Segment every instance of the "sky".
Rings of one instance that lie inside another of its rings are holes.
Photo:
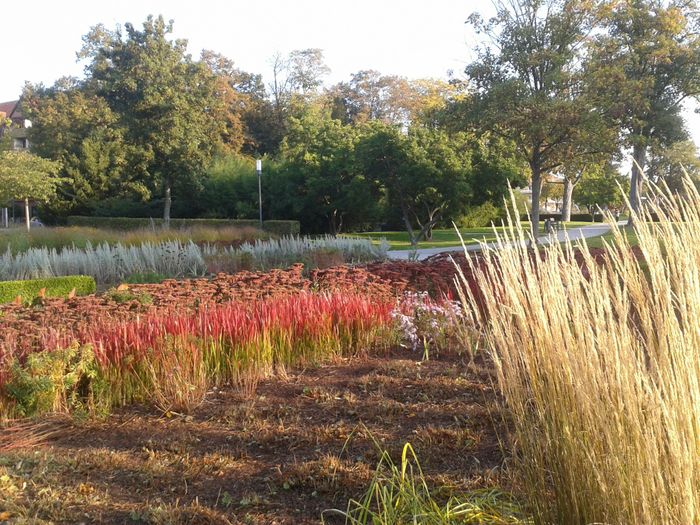
[[[58,77],[82,75],[83,65],[76,62],[76,52],[81,48],[81,37],[97,24],[102,23],[109,28],[129,21],[138,27],[149,14],[162,14],[166,20],[174,20],[174,36],[189,40],[189,52],[196,58],[202,49],[210,49],[231,58],[239,68],[269,78],[270,58],[277,52],[286,53],[294,49],[321,48],[331,72],[325,81],[329,84],[348,79],[351,73],[366,69],[413,78],[445,78],[451,69],[459,77],[474,54],[477,38],[465,23],[468,16],[476,11],[487,17],[493,12],[491,0],[266,0],[249,1],[202,0],[198,2],[175,0],[122,0],[118,2],[93,0],[36,0],[29,4],[14,1],[3,7],[2,53],[0,79],[0,102],[17,99],[26,80],[51,85]],[[696,144],[700,144],[700,116],[687,107],[684,114]]]

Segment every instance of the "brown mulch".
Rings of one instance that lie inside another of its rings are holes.
[[[495,426],[500,420],[488,366],[482,362],[472,366],[455,354],[435,356],[423,363],[415,353],[404,351],[381,357],[343,360],[329,366],[293,372],[262,382],[252,398],[227,390],[210,392],[204,404],[190,416],[166,418],[158,412],[136,407],[123,410],[103,421],[76,423],[69,433],[62,432],[41,446],[0,454],[0,481],[6,475],[12,489],[0,495],[0,508],[14,509],[14,516],[65,523],[125,523],[130,522],[185,523],[318,524],[325,509],[345,509],[349,499],[359,497],[367,487],[380,454],[373,439],[399,463],[403,443],[412,442],[431,487],[453,493],[507,484],[500,472],[503,456]],[[338,516],[326,514],[326,523],[344,523]]]

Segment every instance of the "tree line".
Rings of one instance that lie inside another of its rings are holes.
[[[171,38],[172,22],[150,16],[139,29],[131,24],[112,30],[98,24],[84,38],[79,57],[85,64],[84,79],[64,78],[49,87],[27,84],[22,95],[22,108],[33,124],[29,134],[35,155],[60,163],[60,181],[46,208],[51,214],[150,214],[255,218],[257,211],[257,183],[250,158],[264,158],[263,196],[266,214],[273,218],[299,218],[305,231],[335,233],[383,226],[405,228],[413,241],[429,236],[434,227],[482,212],[485,222],[504,215],[503,200],[510,186],[532,185],[532,224],[538,224],[540,199],[555,175],[561,183],[562,217],[568,219],[577,190],[590,206],[619,203],[619,163],[629,151],[632,159],[629,200],[635,211],[643,203],[645,177],[677,184],[682,169],[698,174],[698,158],[681,116],[683,102],[700,94],[700,25],[697,6],[690,0],[498,0],[494,17],[485,21],[476,13],[467,20],[481,38],[476,57],[461,75],[442,80],[411,80],[368,70],[355,73],[346,81],[324,88],[328,68],[319,49],[299,50],[273,57],[271,79],[241,70],[228,58],[209,50],[196,59],[187,53],[187,42]]]

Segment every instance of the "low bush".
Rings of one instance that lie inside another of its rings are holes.
[[[95,280],[91,277],[82,275],[76,276],[69,276],[27,280],[9,281],[0,282],[0,303],[10,302],[19,296],[24,301],[30,301],[39,296],[41,292],[47,297],[67,297],[72,291],[77,295],[86,295],[95,292],[96,288]]]
[[[456,223],[459,228],[477,228],[490,226],[494,223],[500,225],[503,214],[503,209],[497,207],[489,201],[481,205],[472,208],[456,222]]]
[[[133,274],[156,274],[179,277],[203,275],[206,269],[200,248],[192,242],[182,243],[178,240],[153,244],[146,242],[139,245],[125,246],[121,244],[111,245],[104,243],[93,247],[89,242],[84,249],[72,248],[55,249],[33,248],[21,253],[14,254],[8,249],[0,258],[0,279],[11,280],[41,278],[55,276],[81,274],[91,276],[99,283],[116,283]]]
[[[263,270],[286,267],[296,263],[304,263],[308,269],[328,266],[343,263],[358,263],[385,259],[388,247],[386,243],[376,247],[369,239],[325,236],[317,238],[288,236],[277,239],[248,243],[236,248],[205,247],[203,251],[210,273],[221,271],[232,273],[241,270]]]
[[[165,224],[162,218],[105,217],[77,216],[70,216],[65,219],[68,226],[79,226],[118,230],[128,230],[153,227],[161,227]],[[216,228],[226,227],[249,228],[259,228],[259,220],[241,219],[215,219],[203,218],[201,219],[170,219],[170,229],[180,229],[198,226]],[[298,235],[300,231],[300,221],[288,220],[269,220],[263,222],[263,230],[279,235]]]
[[[223,226],[219,227],[203,226],[193,226],[185,228],[173,228],[149,227],[127,230],[101,229],[84,226],[74,226],[70,227],[36,228],[29,232],[18,228],[7,230],[0,230],[0,251],[9,248],[14,254],[33,248],[85,248],[89,245],[96,245],[104,243],[112,245],[121,244],[125,246],[133,246],[149,242],[153,244],[169,241],[177,241],[184,243],[191,241],[197,244],[215,244],[225,246],[235,246],[258,239],[267,239],[271,235],[253,227],[241,227]]]

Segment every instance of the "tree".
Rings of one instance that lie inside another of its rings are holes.
[[[45,201],[53,197],[56,191],[56,187],[61,181],[56,176],[61,166],[56,162],[44,159],[26,151],[2,151],[0,155],[0,202],[6,203],[12,200],[17,201],[23,201],[25,206],[25,222],[27,230],[30,231],[30,200],[37,201]]]
[[[138,174],[128,168],[134,150],[124,142],[124,130],[120,125],[118,115],[111,110],[104,99],[88,91],[75,79],[60,79],[51,89],[29,84],[25,86],[22,96],[23,109],[33,125],[28,130],[33,152],[42,157],[60,162],[62,182],[53,205],[63,212],[80,212],[91,211],[98,202],[111,197],[119,196],[147,198],[151,195],[143,181],[138,179]]]
[[[654,144],[650,149],[650,159],[647,174],[650,180],[657,184],[666,184],[673,192],[680,192],[684,190],[683,179],[687,174],[696,184],[700,182],[700,155],[697,147],[693,141],[689,140],[674,143],[667,147],[654,147]]]
[[[435,127],[437,115],[451,99],[459,95],[459,87],[444,81],[431,79],[408,80],[403,77],[384,75],[374,70],[363,70],[351,75],[350,82],[340,82],[327,91],[326,96],[329,100],[333,118],[337,118],[344,123],[362,123],[371,120],[380,120],[386,123],[407,126],[420,121]]]
[[[224,145],[227,153],[241,152],[251,155],[261,155],[267,153],[276,153],[283,137],[283,129],[276,124],[273,107],[269,100],[261,75],[247,72],[235,67],[234,62],[222,55],[209,50],[202,50],[201,60],[206,64],[217,79],[217,95],[223,100],[220,108],[221,114],[214,118],[221,118],[225,123]]]
[[[355,160],[355,148],[358,138],[358,130],[331,117],[319,108],[310,108],[303,116],[290,118],[289,129],[280,152],[281,161],[276,174],[276,189],[272,190],[275,195],[273,208],[278,214],[284,209],[301,219],[306,231],[327,231],[335,235],[347,229],[362,229],[375,223],[379,217],[381,192],[378,183],[364,175]]]
[[[161,187],[164,197],[163,216],[167,224],[170,218],[172,186],[195,187],[200,183],[204,170],[221,139],[223,129],[218,105],[223,99],[217,96],[217,80],[205,63],[195,61],[186,53],[187,41],[167,38],[172,32],[172,22],[166,23],[163,18],[148,16],[140,32],[130,23],[125,24],[125,34],[118,28],[111,32],[101,25],[96,26],[83,39],[84,45],[79,56],[89,61],[86,67],[88,88],[104,99],[112,110],[119,116],[119,123],[125,131],[125,141],[140,151],[140,158],[130,168],[138,171],[155,188]]]
[[[368,123],[356,149],[356,157],[366,176],[378,181],[384,189],[388,204],[398,209],[411,243],[415,247],[423,238],[429,238],[435,225],[444,217],[454,216],[465,210],[471,199],[469,150],[459,141],[464,137],[452,138],[444,132],[417,128],[404,135],[398,127],[376,122]]]
[[[629,179],[619,174],[617,167],[609,162],[608,164],[592,165],[585,171],[576,189],[576,201],[580,204],[586,206],[592,215],[599,209],[612,208],[621,208],[624,204],[624,192],[628,190]]]
[[[624,145],[632,149],[633,160],[629,200],[633,211],[639,211],[643,192],[644,171],[650,146],[654,143],[668,145],[686,138],[681,112],[683,103],[687,98],[700,96],[700,11],[695,0],[623,0],[615,3],[606,21],[606,31],[597,38],[592,48],[592,58],[588,70],[588,76],[601,96],[601,102],[618,121],[623,134]]]
[[[595,152],[594,148],[572,148],[577,133],[595,113],[595,107],[582,95],[581,48],[588,32],[595,22],[596,5],[588,0],[503,0],[496,3],[497,15],[485,24],[476,13],[469,18],[478,33],[487,35],[488,41],[479,49],[478,59],[467,67],[466,71],[475,90],[474,96],[463,107],[469,125],[501,136],[514,143],[520,157],[529,167],[532,192],[532,236],[537,239],[538,231],[540,194],[544,177],[575,157],[583,156]]]
[[[323,50],[316,48],[310,48],[301,50],[295,50],[285,56],[279,53],[275,54],[272,59],[272,81],[269,86],[273,101],[275,115],[279,129],[286,131],[287,120],[295,105],[305,106],[317,93],[323,82],[322,78],[330,72],[324,61]]]

